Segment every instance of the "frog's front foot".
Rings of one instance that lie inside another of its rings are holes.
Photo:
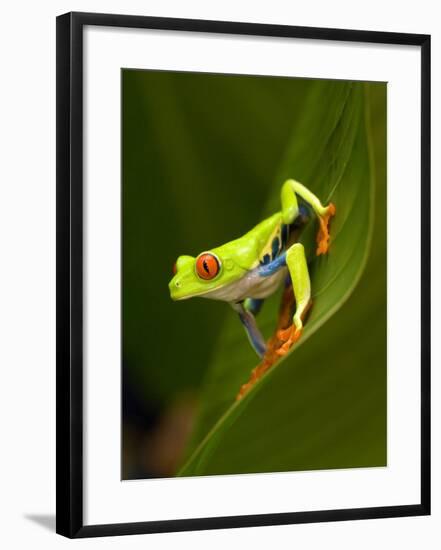
[[[319,217],[320,228],[317,234],[317,246],[316,253],[317,255],[326,254],[329,248],[329,227],[330,219],[335,215],[336,209],[334,203],[329,203],[328,207],[325,209],[325,213]]]
[[[301,336],[302,332],[302,328],[298,328],[294,323],[286,329],[279,330],[277,334],[279,340],[284,343],[274,352],[279,356],[283,356],[287,353],[294,343],[298,341]]]
[[[282,328],[277,331],[277,340],[282,343],[275,351],[275,354],[280,357],[285,355],[290,349],[301,337],[303,329],[303,324],[312,306],[312,301],[310,298],[305,306],[301,308],[301,312],[296,314],[293,319],[293,322],[286,328]]]

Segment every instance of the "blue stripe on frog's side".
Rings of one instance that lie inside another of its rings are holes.
[[[267,277],[273,274],[286,265],[286,253],[285,251],[280,255],[273,261],[269,263],[261,265],[257,268],[258,272],[261,277]]]
[[[263,250],[262,255],[259,262],[260,266],[267,266],[271,264],[285,251],[288,244],[291,231],[298,229],[305,225],[308,221],[310,217],[310,213],[308,207],[302,204],[299,207],[299,213],[297,217],[291,225],[281,224],[272,238],[272,241],[265,246]]]
[[[280,230],[280,237],[274,237],[271,246],[271,257],[269,254],[265,254],[261,260],[258,269],[259,276],[267,277],[273,274],[286,265],[286,247],[289,240],[290,232],[291,229],[296,229],[306,224],[310,218],[310,212],[307,206],[301,204],[299,207],[299,213],[295,221],[290,225],[282,224]]]

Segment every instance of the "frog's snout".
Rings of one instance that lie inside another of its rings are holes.
[[[169,283],[169,288],[171,299],[176,301],[185,299],[190,297],[189,289],[191,289],[191,284],[194,271],[194,259],[192,256],[179,256],[174,267],[174,276]]]
[[[179,294],[179,292],[182,287],[182,283],[179,278],[180,277],[176,276],[170,281],[169,286],[170,297],[174,300],[178,300],[180,299]]]
[[[191,297],[191,295],[188,291],[188,285],[185,279],[185,274],[184,276],[177,274],[172,279],[169,284],[169,290],[171,299],[175,301],[181,301],[187,299]]]

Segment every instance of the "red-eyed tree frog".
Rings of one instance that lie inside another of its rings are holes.
[[[298,240],[300,233],[311,218],[310,207],[319,221],[316,255],[327,254],[329,246],[329,220],[337,211],[332,203],[324,207],[318,198],[303,185],[290,178],[281,187],[281,210],[261,222],[243,236],[228,243],[202,252],[196,257],[185,255],[179,256],[174,267],[174,275],[169,284],[170,295],[173,300],[182,300],[198,296],[228,302],[237,313],[246,331],[252,346],[261,359],[261,363],[254,370],[248,383],[243,385],[237,397],[242,397],[250,388],[279,357],[285,355],[291,347],[301,336],[306,314],[311,305],[311,286],[304,246]],[[277,329],[273,337],[266,343],[256,323],[255,317],[258,313],[265,298],[274,293],[284,282],[285,286]],[[297,195],[304,201],[300,205],[297,199]]]

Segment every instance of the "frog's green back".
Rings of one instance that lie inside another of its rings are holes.
[[[227,257],[234,261],[235,264],[246,270],[252,269],[258,265],[267,254],[271,257],[272,249],[272,244],[275,238],[281,239],[282,214],[278,211],[277,213],[265,219],[244,235],[237,239],[211,250],[221,258]]]

